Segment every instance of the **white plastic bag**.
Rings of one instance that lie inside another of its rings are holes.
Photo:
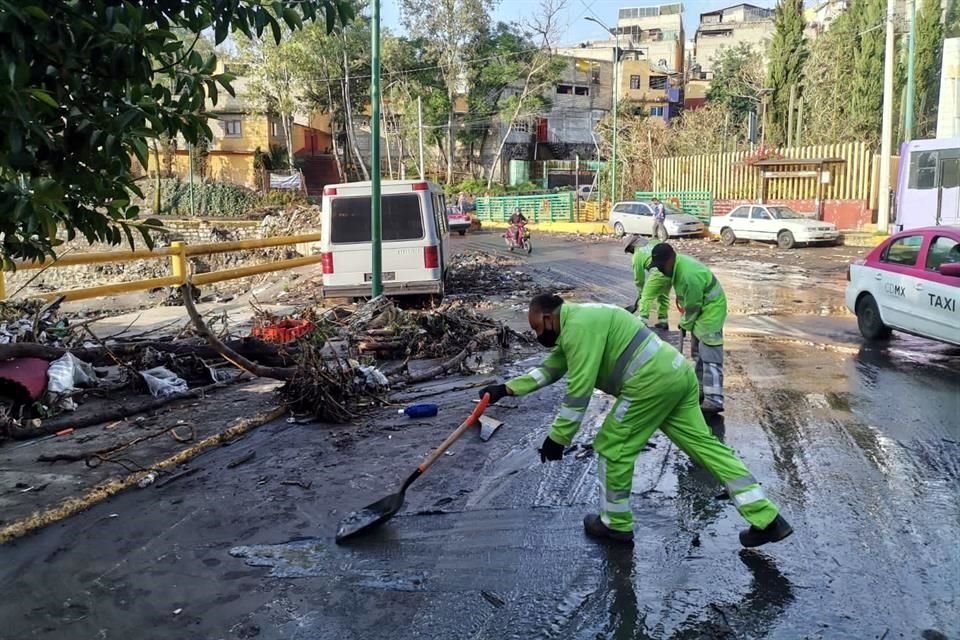
[[[150,392],[154,397],[161,398],[166,397],[185,392],[188,390],[187,382],[165,367],[157,367],[146,371],[140,372],[148,387]]]
[[[92,366],[76,357],[71,353],[67,353],[51,363],[47,371],[48,381],[47,389],[50,393],[59,394],[70,392],[79,387],[86,387],[95,385],[97,381],[97,376]]]

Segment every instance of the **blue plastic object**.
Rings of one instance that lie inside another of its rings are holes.
[[[407,407],[404,409],[399,411],[399,413],[404,414],[411,418],[420,418],[436,416],[438,413],[439,407],[434,404],[416,404]]]

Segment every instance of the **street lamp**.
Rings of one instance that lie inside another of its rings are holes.
[[[619,55],[619,33],[615,30],[610,28],[597,18],[591,17],[586,17],[585,20],[596,23],[603,28],[609,33],[615,35],[615,45],[613,53],[613,129],[612,156],[611,189],[611,203],[617,202],[616,190],[617,178],[617,155],[618,123],[619,83],[618,77]]]
[[[371,247],[372,258],[371,271],[371,296],[376,297],[383,293],[382,277],[381,212],[381,170],[380,147],[380,6],[380,0],[373,0],[372,5],[371,36],[371,142]]]

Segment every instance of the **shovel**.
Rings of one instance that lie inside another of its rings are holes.
[[[431,466],[453,444],[472,426],[477,423],[489,404],[490,396],[486,394],[469,417],[434,450],[415,470],[404,482],[399,492],[390,495],[356,512],[351,513],[339,523],[335,541],[339,544],[351,538],[373,530],[394,516],[403,506],[406,489]]]

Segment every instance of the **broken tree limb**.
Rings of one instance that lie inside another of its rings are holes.
[[[11,429],[9,433],[10,437],[16,440],[23,440],[51,434],[69,427],[76,429],[88,427],[133,416],[142,413],[155,410],[178,400],[202,397],[207,393],[233,384],[245,377],[241,374],[230,380],[192,389],[187,391],[162,398],[139,399],[128,402],[121,402],[114,406],[98,413],[79,417],[75,414],[62,415],[44,421],[37,427],[17,429]]]
[[[397,376],[391,380],[392,383],[401,382],[408,384],[423,382],[445,374],[457,368],[459,368],[469,355],[477,350],[481,341],[499,334],[499,330],[488,330],[480,334],[458,353],[449,359],[439,364],[416,375]]]
[[[38,358],[50,361],[56,360],[67,353],[71,353],[78,358],[95,366],[108,366],[115,363],[106,349],[101,347],[89,348],[66,348],[25,342],[0,345],[0,361],[22,358]],[[268,366],[287,366],[293,363],[299,349],[295,344],[279,347],[251,337],[228,341],[224,343],[228,348],[240,355]],[[111,344],[109,350],[117,357],[127,357],[136,355],[148,348],[175,355],[194,355],[201,358],[208,359],[220,357],[219,353],[206,343],[201,344],[185,341],[157,341]]]
[[[186,288],[190,285],[184,285],[181,290],[184,306],[196,329],[201,336],[205,337],[212,348],[224,359],[238,367],[258,377],[264,377],[284,381],[292,380],[297,371],[297,367],[270,367],[261,365],[246,358],[228,347],[216,336],[207,327],[203,320]]]

